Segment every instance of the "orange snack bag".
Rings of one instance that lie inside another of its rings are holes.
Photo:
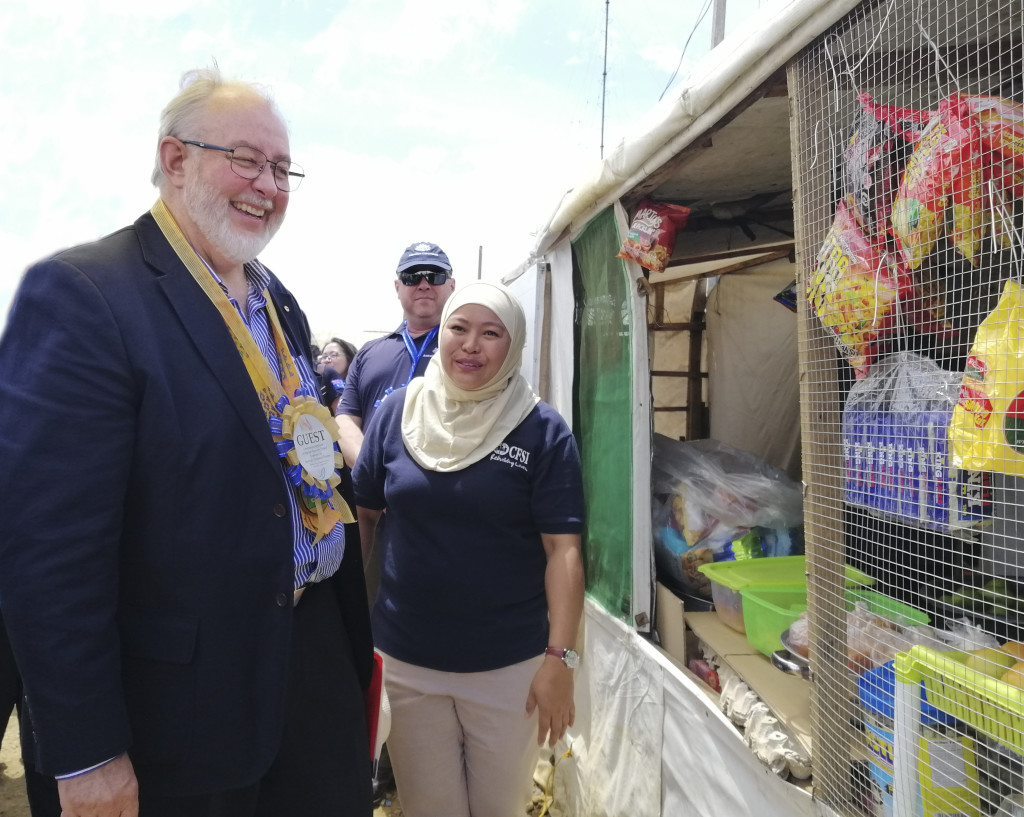
[[[616,257],[629,259],[654,272],[663,272],[674,248],[676,233],[685,226],[691,210],[685,206],[649,200],[639,202],[632,220],[629,232]]]

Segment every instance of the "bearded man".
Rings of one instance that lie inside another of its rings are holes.
[[[153,181],[160,193],[155,206],[132,225],[96,242],[60,252],[28,269],[14,298],[0,347],[0,599],[25,691],[24,754],[33,768],[56,778],[64,817],[315,815],[366,817],[371,813],[371,775],[363,692],[370,680],[372,651],[359,543],[335,468],[342,462],[330,413],[318,403],[306,320],[294,298],[256,258],[277,231],[304,172],[291,158],[287,128],[266,90],[205,69],[188,73],[162,114]],[[73,347],[82,362],[71,371],[59,363]]]

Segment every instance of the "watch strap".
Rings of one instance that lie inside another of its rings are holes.
[[[564,648],[549,646],[545,650],[545,655],[551,655],[557,657],[570,669],[574,669],[578,667],[580,662],[578,653],[572,648]]]

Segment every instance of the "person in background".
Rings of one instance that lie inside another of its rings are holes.
[[[318,359],[319,363],[318,370],[321,377],[321,391],[323,402],[331,409],[332,415],[336,411],[338,402],[345,387],[345,379],[350,365],[356,353],[354,345],[342,339],[335,337],[326,343],[323,350]]]
[[[446,303],[441,320],[438,351],[422,376],[387,397],[369,428],[352,474],[361,534],[369,541],[384,510],[387,522],[381,531],[382,578],[372,617],[375,642],[385,659],[385,683],[392,715],[388,747],[404,813],[410,817],[487,817],[520,814],[526,809],[538,745],[553,745],[574,721],[573,670],[580,658],[574,649],[582,611],[584,584],[580,545],[584,507],[579,453],[569,427],[553,408],[539,400],[519,371],[525,340],[525,314],[513,294],[502,286],[476,281],[456,291]]]
[[[403,322],[393,333],[364,344],[354,358],[346,377],[346,386],[336,412],[342,452],[349,467],[355,462],[366,429],[375,412],[390,393],[422,374],[437,348],[437,328],[442,309],[455,287],[451,264],[445,252],[438,245],[427,242],[419,242],[411,245],[402,253],[396,271],[395,289],[403,310]],[[364,558],[373,544],[363,542]]]
[[[455,287],[451,264],[446,254],[438,245],[428,242],[417,242],[407,247],[400,257],[396,270],[395,290],[403,311],[403,322],[393,333],[364,344],[354,358],[346,376],[346,385],[335,411],[341,450],[349,467],[355,463],[366,430],[376,411],[389,394],[422,374],[437,348],[437,329],[442,309]],[[379,584],[380,560],[372,539],[362,543],[368,599],[372,605]],[[375,802],[379,802],[393,780],[388,749],[385,744],[373,785]]]
[[[0,582],[4,618],[25,687],[29,764],[57,780],[63,817],[264,817],[286,815],[370,816],[371,776],[364,692],[371,678],[373,655],[357,528],[337,490],[336,453],[309,354],[310,329],[295,298],[256,258],[280,227],[303,172],[292,160],[285,121],[264,88],[224,78],[216,68],[188,72],[161,117],[153,179],[160,195],[149,213],[104,239],[57,253],[28,269],[14,298],[0,345]],[[58,362],[69,347],[81,351],[82,363],[70,370]],[[55,377],[75,393],[73,405],[53,395]]]

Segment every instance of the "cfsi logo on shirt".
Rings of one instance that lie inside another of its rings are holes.
[[[518,467],[522,468],[529,464],[530,452],[516,446],[510,446],[507,442],[502,442],[491,455],[490,459]]]

